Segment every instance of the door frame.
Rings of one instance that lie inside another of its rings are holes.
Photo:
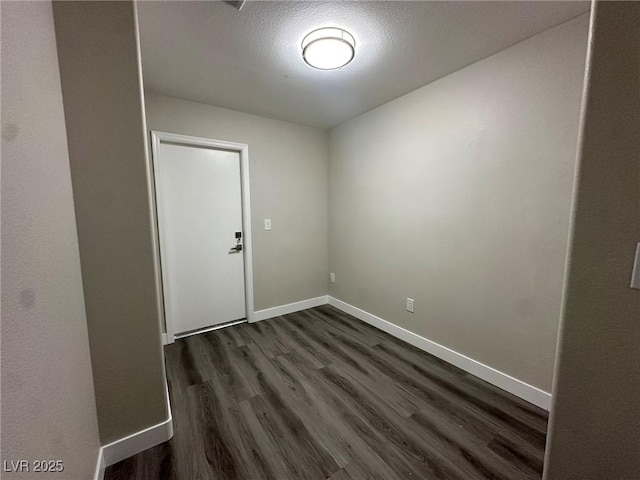
[[[157,194],[158,188],[158,179],[156,174],[161,156],[161,143],[169,143],[193,147],[202,147],[237,152],[240,158],[241,195],[242,211],[243,241],[244,269],[246,319],[250,323],[254,321],[254,297],[251,224],[249,167],[248,145],[239,143],[158,131],[153,130],[151,134],[152,164],[152,182],[153,187],[152,206],[156,233],[155,250],[157,269],[157,278],[160,314],[163,318],[166,331],[166,343],[173,343],[175,339],[175,332],[166,315],[165,302],[165,290],[162,275],[160,248],[160,244],[163,240],[163,235],[158,222]]]

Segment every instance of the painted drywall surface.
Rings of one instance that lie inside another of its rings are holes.
[[[329,270],[336,273],[336,284],[330,284],[329,294],[539,388],[550,392],[559,315],[587,34],[587,15],[562,24],[339,126],[330,131],[329,204]],[[415,298],[415,313],[405,312],[405,297]]]
[[[249,159],[253,249],[254,299],[256,311],[320,296],[327,294],[327,199],[328,137],[326,131],[298,125],[147,92],[146,97],[147,129],[249,144]],[[264,231],[264,218],[272,219],[272,231]]]
[[[54,2],[54,12],[67,131],[86,307],[101,441],[105,444],[166,420],[168,413],[165,397],[165,382],[154,266],[143,107],[134,2]]]
[[[91,478],[95,469],[99,446],[96,412],[69,164],[51,4],[47,2],[1,2],[2,52],[2,307],[1,338],[2,390],[1,461],[56,459],[64,462],[64,473],[54,476],[73,480]]]
[[[629,288],[637,243],[640,239],[640,63],[640,2],[596,2],[591,28],[589,61],[581,128],[576,192],[572,217],[572,231],[554,390],[554,403],[550,425],[544,478],[551,480],[578,479],[582,480],[601,479],[623,480],[640,478],[640,290]]]

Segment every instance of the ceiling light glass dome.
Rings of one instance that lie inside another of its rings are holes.
[[[303,38],[302,47],[302,55],[305,62],[314,68],[322,70],[329,70],[341,68],[351,62],[355,55],[355,41],[353,36],[348,32],[342,29],[333,27],[328,27],[315,30]]]

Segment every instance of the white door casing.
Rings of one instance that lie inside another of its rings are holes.
[[[251,322],[253,313],[253,294],[248,165],[248,149],[247,145],[160,132],[152,132],[154,179],[165,316],[168,342],[172,342],[176,335],[246,318]],[[236,243],[235,232],[242,232],[243,251],[237,253],[229,253]]]

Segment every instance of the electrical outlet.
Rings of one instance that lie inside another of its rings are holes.
[[[331,272],[330,275],[330,281],[331,283],[335,283],[336,282],[335,273]]]
[[[267,230],[271,230],[272,228],[271,219],[265,219],[264,222],[264,229]]]
[[[407,297],[406,302],[406,310],[409,312],[414,313],[414,299],[410,298]]]

